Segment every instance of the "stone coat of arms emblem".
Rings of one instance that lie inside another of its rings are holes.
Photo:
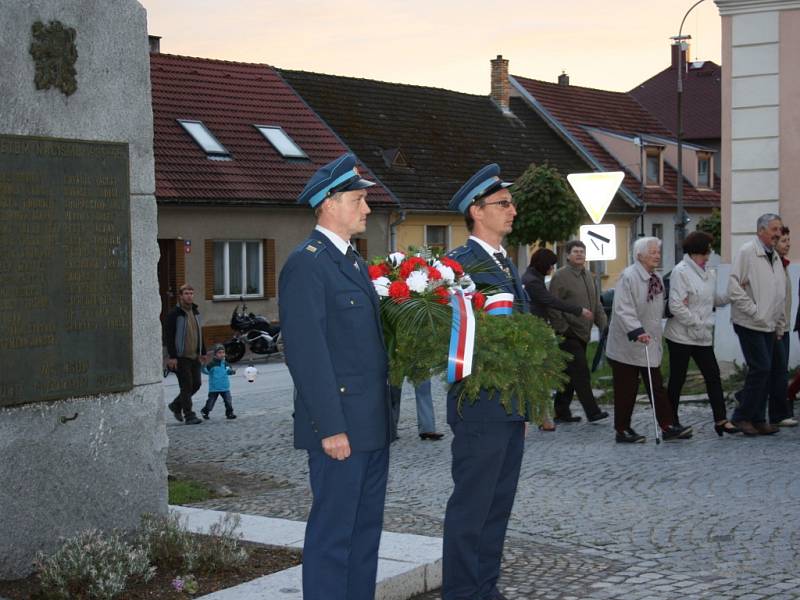
[[[30,53],[33,57],[35,62],[35,84],[37,89],[48,89],[55,86],[68,96],[76,91],[77,86],[75,65],[78,55],[75,43],[76,32],[74,28],[65,27],[60,21],[52,21],[47,25],[38,20],[32,26],[33,41],[30,48]]]

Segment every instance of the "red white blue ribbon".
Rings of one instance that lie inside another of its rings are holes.
[[[452,315],[451,336],[448,359],[447,377],[448,383],[455,383],[471,374],[473,358],[475,331],[475,323],[471,300],[465,296],[462,290],[457,290],[451,297]]]
[[[511,293],[499,293],[487,297],[484,307],[486,313],[493,316],[510,315],[513,313],[514,299],[514,295]]]

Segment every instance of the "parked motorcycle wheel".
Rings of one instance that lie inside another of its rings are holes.
[[[229,363],[235,363],[242,359],[246,349],[244,343],[238,340],[232,340],[224,344],[226,352],[226,361]]]

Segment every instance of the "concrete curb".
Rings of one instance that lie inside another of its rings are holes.
[[[442,538],[387,532],[383,531],[380,544],[376,593],[375,600],[406,600],[415,595],[441,587],[442,575]],[[249,600],[253,598],[269,598],[273,600],[302,600],[302,566],[296,566],[237,586],[199,597],[198,600]],[[241,514],[241,528],[243,540],[275,546],[302,549],[305,530],[305,522]],[[185,518],[189,529],[198,533],[207,533],[209,526],[221,519],[225,512],[179,506],[170,506],[170,511]]]

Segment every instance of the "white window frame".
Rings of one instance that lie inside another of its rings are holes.
[[[214,240],[214,244],[219,243],[224,243],[223,260],[223,294],[213,294],[213,299],[238,299],[241,297],[249,299],[264,298],[264,245],[263,240],[245,239],[239,240]],[[236,243],[242,244],[242,252],[241,271],[242,281],[246,288],[247,274],[247,242],[258,244],[258,269],[259,291],[256,293],[246,294],[231,293],[230,288],[230,243]],[[216,265],[213,266],[216,274]],[[216,280],[214,286],[216,289]]]
[[[218,157],[230,157],[230,153],[220,141],[214,136],[206,125],[202,121],[187,119],[177,119],[178,122],[195,143],[207,154],[209,158]],[[197,135],[197,131],[191,126],[198,125],[204,134],[210,139],[207,141],[202,139]],[[209,145],[208,141],[212,142]]]
[[[445,244],[444,253],[448,252],[450,249],[451,229],[450,225],[432,224],[428,223],[424,225],[423,234],[423,245],[429,248],[428,233],[428,227],[444,227],[445,231]]]
[[[710,153],[697,152],[697,189],[713,189],[713,159]],[[700,179],[701,176],[700,171],[700,162],[704,160],[708,163],[707,172],[708,181],[707,184],[701,184]]]
[[[254,125],[275,150],[284,158],[308,159],[308,156],[283,128],[277,125],[264,125],[254,124]],[[296,153],[292,153],[288,154],[283,152],[273,139],[270,138],[268,130],[278,131],[285,139],[289,143],[296,149]]]
[[[645,187],[663,187],[663,153],[661,148],[650,146],[652,147],[645,147],[645,167],[644,171],[645,183]],[[651,157],[655,157],[658,161],[658,181],[654,183],[649,180],[648,175],[648,161]]]

